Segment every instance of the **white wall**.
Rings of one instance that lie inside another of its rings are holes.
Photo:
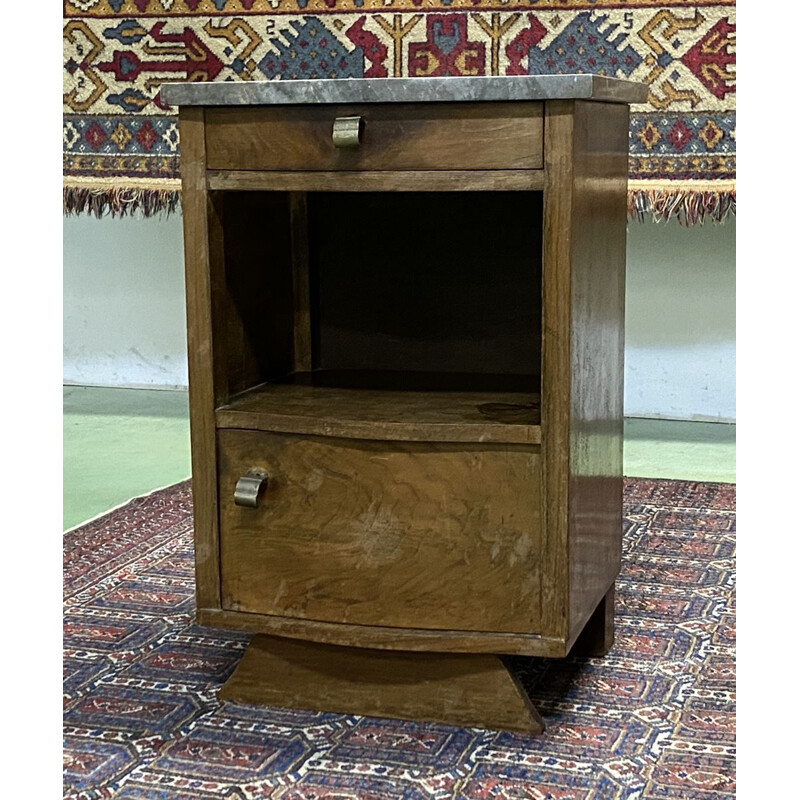
[[[734,420],[735,412],[735,222],[686,229],[676,225],[630,224],[628,235],[628,265],[625,415],[689,419]],[[179,215],[164,219],[96,219],[83,216],[64,219],[64,379],[67,383],[118,386],[174,387],[187,385],[181,222]]]
[[[626,337],[625,416],[654,416],[667,418],[735,421],[735,221],[723,223],[683,228],[673,222],[665,225],[631,223],[628,230],[628,261],[626,303]]]
[[[100,219],[83,215],[64,218],[64,383],[109,386],[129,386],[159,388],[186,387],[187,380],[182,231],[181,217],[176,214],[166,219],[108,218]]]

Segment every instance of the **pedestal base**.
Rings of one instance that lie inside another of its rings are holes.
[[[467,727],[514,730],[534,734],[544,731],[544,723],[521,686],[499,656],[476,654],[429,654],[342,647],[256,634],[233,674],[219,691],[220,700],[312,710],[395,718],[418,721],[432,721]]]

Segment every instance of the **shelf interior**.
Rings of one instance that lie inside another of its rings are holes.
[[[298,434],[394,441],[540,444],[541,436],[539,408],[542,328],[541,281],[542,193],[492,192],[435,193],[350,192],[233,192],[212,193],[223,231],[225,282],[219,289],[218,308],[221,399],[216,412],[217,426]]]
[[[313,367],[328,370],[369,370],[432,373],[442,372],[504,374],[515,375],[538,371],[541,360],[541,222],[541,196],[521,198],[517,193],[472,193],[446,196],[435,193],[309,194],[308,199],[308,227]]]
[[[289,433],[403,441],[436,441],[539,444],[541,440],[539,394],[535,376],[347,370],[317,370],[297,373],[263,384],[243,393],[217,410],[217,427],[251,429]]]

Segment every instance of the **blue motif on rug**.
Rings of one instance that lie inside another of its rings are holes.
[[[267,78],[304,79],[360,78],[364,76],[364,54],[362,48],[357,47],[350,51],[324,26],[318,17],[304,17],[302,21],[283,33],[287,41],[280,37],[276,37],[270,40],[278,52],[268,54],[259,62],[258,66]]]
[[[619,49],[619,40],[625,38],[625,33],[618,26],[610,25],[605,16],[588,12],[577,15],[544,51],[538,47],[531,47],[528,52],[528,74],[575,73],[589,72],[618,77],[629,76],[642,61],[641,57],[629,44]]]

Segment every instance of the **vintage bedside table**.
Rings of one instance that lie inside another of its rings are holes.
[[[183,84],[162,87],[162,98],[180,109],[198,611],[199,623],[258,633],[220,697],[286,706],[538,732],[543,722],[501,657],[505,655],[563,657],[574,648],[601,655],[612,644],[614,581],[619,569],[622,521],[622,402],[628,103],[646,101],[645,85],[590,75]]]

